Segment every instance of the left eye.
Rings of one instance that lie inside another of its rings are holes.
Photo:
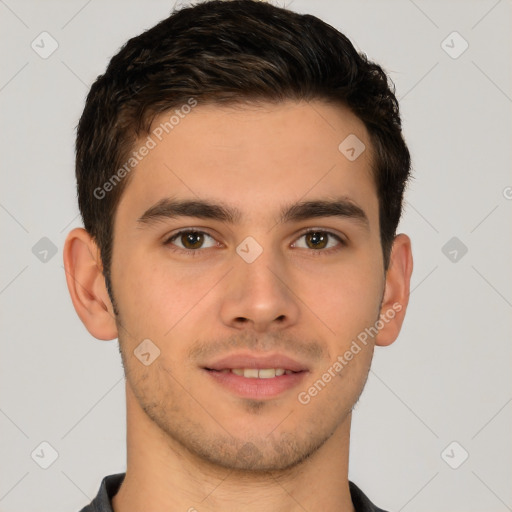
[[[210,235],[203,231],[189,230],[182,230],[169,238],[164,245],[172,245],[176,247],[172,250],[181,250],[187,252],[198,252],[199,249],[207,249],[216,245],[215,239]],[[305,238],[305,245],[300,245],[296,242],[291,246],[294,247],[309,249],[315,251],[334,248],[337,245],[344,246],[345,242],[341,237],[328,231],[318,230],[309,230],[299,236],[297,240]],[[204,246],[206,238],[211,240],[210,245]]]
[[[333,233],[327,231],[315,230],[311,230],[307,232],[302,234],[299,238],[300,239],[304,237],[306,241],[306,247],[300,247],[303,248],[315,250],[322,249],[329,249],[337,245],[328,242],[329,238],[337,240],[339,245],[344,245],[343,240],[338,236]]]

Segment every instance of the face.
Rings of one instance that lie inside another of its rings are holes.
[[[379,231],[378,198],[371,172],[371,147],[365,125],[344,108],[320,103],[288,103],[239,108],[198,105],[160,139],[152,135],[155,145],[138,164],[121,198],[115,218],[112,264],[112,289],[118,309],[119,342],[128,383],[136,403],[169,439],[206,461],[228,468],[274,470],[292,467],[317,450],[345,424],[365,384],[373,351],[371,336],[341,369],[336,365],[361,333],[378,321],[385,282]],[[367,147],[356,160],[348,159],[337,147],[352,133]],[[153,128],[170,118],[168,113],[156,119]],[[309,208],[307,202],[326,202]]]

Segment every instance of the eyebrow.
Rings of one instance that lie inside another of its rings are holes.
[[[242,213],[238,208],[221,203],[216,203],[206,200],[180,199],[174,198],[164,198],[149,208],[137,219],[137,223],[146,225],[170,218],[191,217],[214,220],[230,224],[239,223],[242,218]],[[369,225],[368,217],[362,208],[346,197],[332,199],[314,200],[297,202],[283,207],[280,212],[278,222],[288,223],[324,217],[335,217],[353,220],[368,229]]]

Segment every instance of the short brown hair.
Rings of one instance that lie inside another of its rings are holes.
[[[100,199],[96,191],[112,178],[127,159],[139,137],[149,133],[154,116],[186,103],[192,97],[200,103],[242,103],[251,101],[322,100],[345,105],[364,123],[369,133],[374,152],[373,172],[378,192],[380,231],[385,270],[388,266],[390,252],[402,210],[403,192],[410,173],[410,154],[402,136],[398,102],[394,94],[394,87],[381,67],[359,53],[345,36],[330,25],[311,15],[303,15],[263,2],[252,0],[212,0],[171,12],[170,16],[142,34],[129,40],[111,60],[105,73],[97,78],[91,88],[78,126],[76,144],[76,172],[79,206],[85,228],[95,240],[100,250],[107,287],[112,298],[110,271],[115,211],[130,174]]]

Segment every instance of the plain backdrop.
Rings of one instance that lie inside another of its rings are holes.
[[[293,0],[288,7],[299,12],[315,14],[345,33],[357,48],[382,65],[394,81],[401,106],[405,136],[412,154],[415,177],[408,190],[405,214],[399,230],[412,237],[415,262],[409,311],[399,340],[388,348],[377,348],[367,386],[354,412],[351,442],[350,476],[378,506],[391,511],[501,512],[512,509],[511,268],[511,210],[512,206],[511,145],[511,1],[409,1]],[[79,223],[74,176],[74,133],[89,87],[125,41],[170,15],[174,1],[72,0],[68,1],[0,0],[0,56],[1,161],[0,218],[2,238],[0,277],[1,337],[0,358],[0,512],[76,512],[95,496],[104,475],[125,471],[125,403],[123,373],[116,341],[97,341],[88,334],[73,309],[64,278],[62,250],[66,234]],[[57,43],[58,47],[46,58],[40,55]],[[47,469],[40,467],[56,458]]]

